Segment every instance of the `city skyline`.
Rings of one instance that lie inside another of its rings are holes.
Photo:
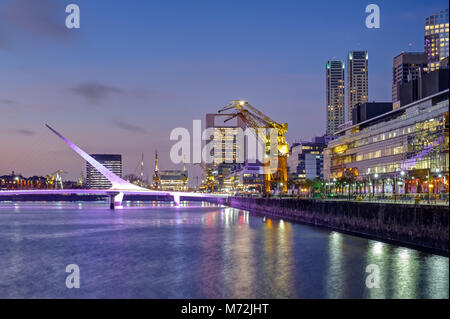
[[[171,9],[165,4],[139,6],[107,3],[110,10],[104,10],[105,2],[90,3],[79,0],[83,23],[79,32],[63,30],[64,6],[53,1],[42,2],[54,14],[42,15],[41,20],[24,22],[21,7],[32,3],[21,0],[15,2],[7,1],[0,5],[0,20],[0,52],[4,77],[0,78],[0,111],[7,116],[0,117],[2,158],[0,162],[0,175],[15,171],[27,175],[43,174],[63,168],[75,179],[85,164],[71,157],[68,151],[54,142],[42,124],[49,122],[58,128],[63,128],[92,153],[123,153],[124,174],[132,173],[144,151],[146,162],[146,175],[151,178],[154,150],[158,149],[166,170],[174,167],[168,162],[168,151],[172,144],[169,139],[169,132],[176,127],[192,128],[192,119],[203,119],[205,113],[212,113],[235,98],[245,98],[280,122],[290,122],[289,140],[308,139],[325,133],[325,85],[323,77],[324,60],[343,59],[350,50],[367,50],[371,59],[370,86],[370,101],[389,101],[392,93],[392,59],[402,51],[409,51],[408,43],[412,42],[411,51],[423,51],[423,25],[426,17],[448,6],[443,0],[426,3],[400,1],[394,4],[386,1],[380,3],[382,21],[381,30],[365,29],[365,5],[328,4],[329,10],[335,7],[347,17],[341,21],[323,11],[326,18],[336,19],[336,34],[330,35],[329,28],[318,25],[313,36],[307,31],[314,21],[306,11],[322,12],[320,4],[300,5],[289,1],[274,10],[268,2],[262,2],[256,14],[248,4],[243,4],[241,12],[232,12],[235,19],[242,19],[241,30],[225,19],[234,5],[220,4],[199,5],[201,10],[195,5],[185,8],[185,4],[179,3],[180,10],[188,9],[186,17],[170,19]],[[263,22],[265,17],[272,14],[276,17],[269,23]],[[138,17],[132,23],[125,17],[132,14]],[[305,43],[321,52],[305,50]],[[143,34],[150,33],[150,40],[144,42]],[[379,49],[380,38],[386,38],[383,47]],[[281,106],[285,112],[273,112]],[[408,11],[404,12],[405,3],[409,4]],[[19,35],[23,41],[15,40]]]

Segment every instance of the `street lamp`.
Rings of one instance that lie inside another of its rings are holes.
[[[376,181],[379,177],[379,174],[375,173],[374,176],[374,181],[372,186],[373,190],[373,195],[375,198],[376,186]]]

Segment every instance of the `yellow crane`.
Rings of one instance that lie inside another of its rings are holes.
[[[228,112],[224,114],[229,116],[228,121],[234,118],[239,118],[249,127],[255,129],[255,134],[265,147],[265,154],[271,160],[274,155],[271,151],[271,129],[277,129],[277,153],[275,156],[277,157],[278,165],[275,171],[270,169],[270,161],[264,161],[265,178],[264,181],[264,193],[269,195],[275,183],[277,188],[279,187],[283,192],[287,192],[287,158],[289,154],[289,145],[286,140],[286,134],[288,130],[288,123],[279,124],[264,114],[246,101],[240,100],[235,100],[230,103],[219,111],[219,113]]]
[[[56,189],[59,185],[60,189],[63,189],[63,183],[61,175],[67,173],[63,170],[57,170],[57,171],[47,175],[46,178],[46,182],[47,188],[52,188]]]

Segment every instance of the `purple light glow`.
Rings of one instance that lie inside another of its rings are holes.
[[[124,180],[109,170],[81,149],[48,125],[45,126],[60,138],[81,157],[88,162],[112,183],[112,188],[104,190],[81,189],[69,190],[24,190],[0,191],[0,197],[24,195],[68,195],[72,194],[87,195],[106,195],[111,197],[114,202],[114,207],[121,207],[124,195],[154,195],[173,196],[174,206],[179,206],[181,197],[195,197],[199,198],[216,197],[226,197],[226,195],[193,193],[156,191],[146,189],[130,183]]]

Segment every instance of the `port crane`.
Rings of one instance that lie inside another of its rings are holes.
[[[57,170],[57,171],[47,175],[46,178],[46,182],[47,188],[51,188],[58,189],[58,185],[60,189],[63,190],[63,181],[61,175],[61,174],[65,174],[67,173],[63,170]]]
[[[226,121],[236,118],[240,118],[248,127],[253,128],[257,137],[265,148],[265,156],[269,156],[264,162],[264,194],[270,194],[272,189],[276,188],[280,189],[284,192],[287,192],[287,158],[289,154],[289,145],[286,139],[286,134],[288,130],[288,123],[279,124],[250,104],[246,101],[240,100],[234,100],[218,112],[223,113],[229,117]],[[271,129],[277,129],[277,154],[271,153]],[[275,170],[270,170],[270,161],[277,156],[278,164]]]

